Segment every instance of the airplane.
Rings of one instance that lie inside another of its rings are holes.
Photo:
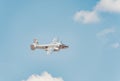
[[[53,39],[51,43],[49,44],[41,44],[43,45],[39,44],[39,43],[37,39],[34,39],[33,43],[30,45],[31,50],[39,49],[43,49],[48,52],[47,53],[47,54],[51,54],[52,52],[56,52],[61,50],[62,49],[63,49],[70,47],[64,44],[58,40],[57,39]]]

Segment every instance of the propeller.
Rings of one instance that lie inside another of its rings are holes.
[[[55,38],[51,41],[54,42],[59,42],[59,39],[57,38]]]

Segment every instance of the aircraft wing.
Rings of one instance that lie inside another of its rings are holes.
[[[53,52],[53,48],[49,47],[47,51],[47,53],[48,55],[52,53]]]

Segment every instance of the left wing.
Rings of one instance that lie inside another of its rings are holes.
[[[53,48],[49,47],[47,50],[47,54],[49,55],[53,52]]]

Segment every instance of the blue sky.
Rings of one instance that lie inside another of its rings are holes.
[[[87,0],[60,0],[62,1],[51,0],[53,1],[47,0],[0,0],[0,35],[1,39],[0,46],[1,51],[0,52],[0,81],[35,81],[37,80],[42,81],[49,77],[49,75],[52,80],[47,80],[50,81],[120,81],[120,37],[120,22],[119,24],[120,18],[120,11],[119,0],[91,0],[93,1]],[[69,49],[62,50],[58,52],[48,56],[44,50],[39,50],[31,51],[29,46],[33,41],[34,37],[38,39],[40,44],[46,43],[50,43],[54,37],[57,37],[65,44],[69,45]],[[39,76],[33,78],[32,75]],[[57,80],[51,78],[57,77]],[[62,80],[59,78],[61,76]]]

